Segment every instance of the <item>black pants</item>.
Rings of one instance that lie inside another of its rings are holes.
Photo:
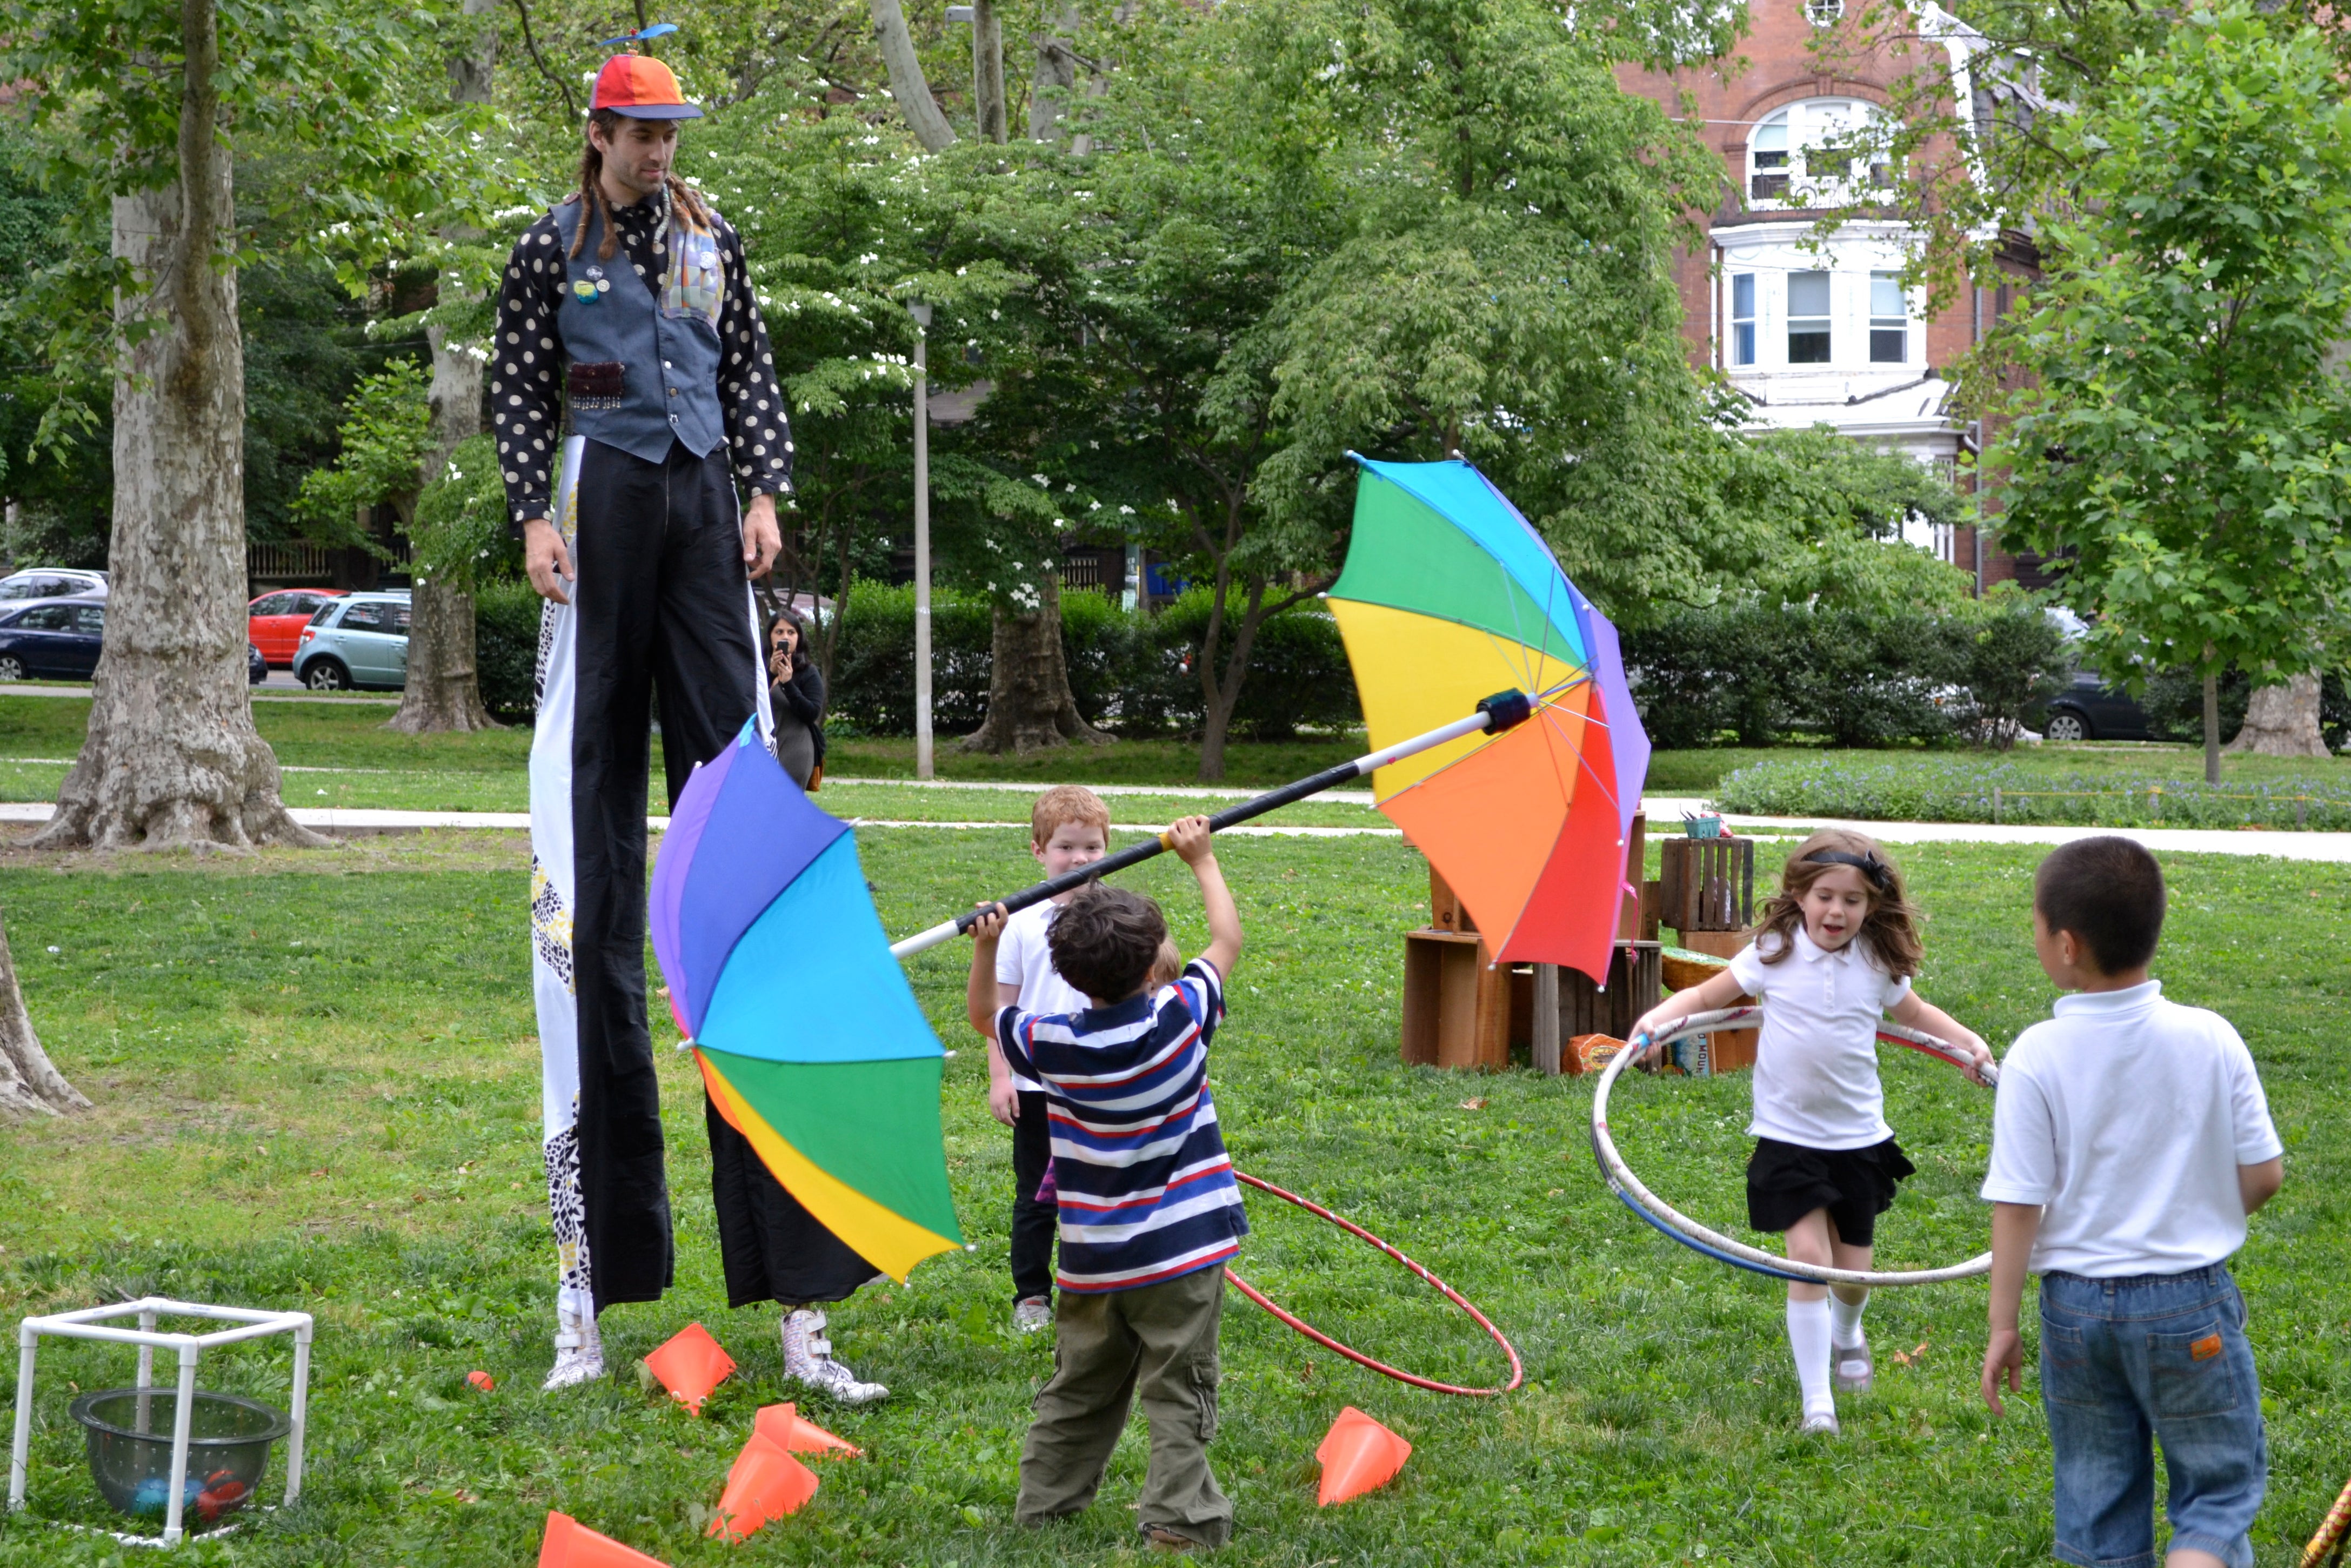
[[[1051,1299],[1053,1251],[1057,1234],[1058,1209],[1053,1201],[1040,1201],[1036,1195],[1050,1157],[1047,1096],[1039,1091],[1018,1094],[1018,1115],[1013,1129],[1013,1168],[1016,1189],[1010,1236],[1010,1262],[1015,1301],[1039,1296]]]
[[[723,448],[699,460],[674,442],[664,462],[652,463],[591,440],[586,445],[577,490],[575,705],[571,784],[576,900],[572,942],[579,1035],[580,1181],[595,1305],[657,1300],[674,1279],[674,1254],[657,1087],[646,1018],[646,819],[652,693],[658,688],[669,800],[674,804],[696,763],[715,757],[754,711],[761,663],[750,627],[737,505]]]
[[[767,1300],[794,1307],[840,1302],[882,1273],[817,1220],[771,1175],[750,1143],[705,1098],[705,1122],[712,1153],[714,1194],[729,1305],[737,1308]]]

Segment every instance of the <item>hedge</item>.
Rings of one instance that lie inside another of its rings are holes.
[[[2056,628],[2028,603],[2008,600],[1942,613],[1885,614],[1802,607],[1728,606],[1688,611],[1623,639],[1629,679],[1646,728],[1656,747],[1677,749],[1708,745],[1729,732],[1747,746],[1769,746],[1790,733],[1814,734],[1843,747],[1990,736],[2026,722],[2038,701],[2054,691],[2064,648]]]
[[[1730,773],[1715,787],[1714,799],[1722,810],[1749,815],[1890,821],[1991,822],[2095,826],[2351,829],[2351,786],[2322,776],[2211,786],[2198,781],[2095,774],[2057,774],[1985,759],[1863,759],[1819,753],[1767,761]]]
[[[528,721],[536,711],[534,687],[542,599],[527,581],[509,579],[483,583],[475,590],[475,655],[478,685],[486,706],[500,719]]]
[[[1196,658],[1210,609],[1205,590],[1189,594],[1155,614],[1126,611],[1100,593],[1072,590],[1062,595],[1063,649],[1073,696],[1088,722],[1122,734],[1197,733],[1205,719],[1205,704],[1189,660]],[[1336,623],[1323,610],[1302,606],[1271,618],[1259,629],[1231,731],[1236,738],[1284,739],[1303,727],[1343,729],[1362,722]],[[847,598],[841,647],[835,652],[831,722],[843,732],[908,736],[914,730],[914,599],[912,587],[859,582]],[[983,597],[935,589],[932,599],[935,729],[943,735],[976,731],[985,718],[991,659],[992,612]]]

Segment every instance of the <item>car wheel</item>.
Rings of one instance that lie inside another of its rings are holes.
[[[2078,742],[2092,739],[2090,728],[2085,716],[2074,711],[2059,711],[2049,714],[2044,729],[2044,738],[2057,742]]]
[[[0,655],[0,682],[18,682],[26,679],[26,671],[21,660],[15,656]]]
[[[329,659],[319,659],[312,662],[304,674],[303,682],[308,689],[320,691],[331,691],[350,690],[352,684],[349,671],[339,661]]]

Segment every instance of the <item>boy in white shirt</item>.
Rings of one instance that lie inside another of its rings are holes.
[[[992,1036],[987,1048],[990,1114],[1013,1129],[1015,1195],[1009,1257],[1015,1296],[1013,1324],[1021,1333],[1036,1333],[1050,1325],[1053,1251],[1058,1222],[1057,1203],[1038,1195],[1051,1156],[1047,1123],[1047,1098],[1040,1083],[1012,1073]],[[998,1004],[1037,1014],[1075,1013],[1092,1005],[1086,996],[1067,983],[1053,967],[1048,940],[1050,925],[1076,890],[1011,915],[1001,936],[997,959]],[[1050,878],[1101,859],[1107,854],[1110,816],[1102,799],[1083,786],[1059,785],[1041,793],[1032,806],[1032,854]]]
[[[2224,1262],[2244,1243],[2247,1220],[2282,1185],[2282,1150],[2249,1050],[2220,1015],[2166,1001],[2148,972],[2164,919],[2164,884],[2154,857],[2130,839],[2104,836],[2063,845],[2040,864],[2034,893],[2035,945],[2043,971],[2064,991],[2052,1018],[2022,1034],[2001,1065],[1991,1167],[1981,1195],[1994,1203],[1990,1330],[1980,1384],[1990,1408],[2001,1414],[2001,1386],[2019,1389],[2022,1355],[2018,1319],[2025,1273],[2040,1273],[2041,1376],[2054,1458],[2055,1557],[2096,1568],[2155,1568],[2153,1438],[2161,1441],[2168,1477],[2169,1568],[2253,1568],[2249,1530],[2266,1490],[2266,1444],[2244,1303]]]

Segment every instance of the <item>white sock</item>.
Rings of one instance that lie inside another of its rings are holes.
[[[1786,1307],[1787,1331],[1802,1391],[1804,1414],[1809,1415],[1834,1410],[1831,1377],[1830,1313],[1826,1301],[1804,1302],[1790,1299]]]
[[[1868,1299],[1865,1293],[1861,1301],[1849,1303],[1833,1293],[1829,1297],[1832,1344],[1838,1349],[1854,1349],[1862,1347],[1866,1343],[1862,1329],[1862,1319]]]

